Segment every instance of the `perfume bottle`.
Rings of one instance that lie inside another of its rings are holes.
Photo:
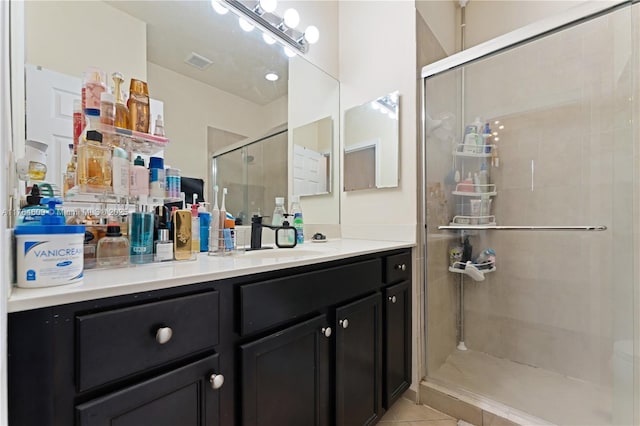
[[[95,192],[111,192],[111,150],[102,144],[102,134],[94,130],[88,130],[86,136],[86,140],[81,142],[78,147],[78,158],[77,181],[82,191]]]
[[[132,78],[130,82],[130,95],[127,103],[129,110],[129,117],[130,125],[132,130],[145,133],[149,133],[150,117],[150,111],[148,86],[146,82]]]
[[[66,173],[64,173],[63,186],[63,195],[66,195],[70,189],[76,185],[76,165],[77,159],[74,153],[74,144],[69,144],[68,146],[71,158],[67,165]]]
[[[139,211],[130,214],[129,227],[130,251],[130,261],[137,264],[153,262],[153,252],[154,214],[146,211],[148,206],[144,205],[139,208]]]
[[[115,223],[107,225],[107,231],[105,237],[99,240],[97,248],[97,262],[98,266],[120,266],[128,264],[129,254],[129,242],[126,237],[122,236],[120,225]]]
[[[158,240],[154,244],[155,247],[154,252],[154,261],[159,262],[168,261],[173,260],[173,242],[169,240],[169,231],[166,227],[158,228]]]
[[[123,75],[117,71],[112,74],[112,78],[114,82],[114,93],[116,97],[115,112],[115,118],[114,125],[117,127],[127,129],[131,129],[129,118],[129,110],[126,105],[123,98],[121,85],[124,81]]]

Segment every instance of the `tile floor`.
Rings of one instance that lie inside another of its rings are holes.
[[[378,425],[383,426],[457,426],[457,421],[452,417],[437,411],[425,405],[418,405],[405,397],[401,397],[382,418]]]

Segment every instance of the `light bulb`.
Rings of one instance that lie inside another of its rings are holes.
[[[276,81],[280,78],[279,77],[277,74],[273,73],[268,73],[265,75],[265,79],[269,81]]]
[[[299,23],[300,18],[298,13],[295,9],[289,8],[291,9],[287,9],[284,13],[284,23],[286,27],[291,28],[296,28]]]
[[[243,31],[249,32],[253,30],[255,26],[243,18],[239,18],[239,24]]]
[[[292,49],[287,46],[283,46],[283,50],[286,55],[286,56],[291,58],[296,56],[296,54]]]
[[[304,36],[305,40],[311,44],[314,44],[318,42],[319,38],[319,31],[317,27],[313,26],[308,26],[304,32]]]
[[[264,42],[270,45],[274,44],[276,41],[275,39],[268,34],[267,33],[263,33],[262,37],[263,37]]]
[[[259,3],[260,8],[264,11],[270,13],[274,12],[277,6],[277,0],[260,0]]]
[[[224,6],[217,0],[211,0],[211,5],[215,12],[216,12],[221,15],[227,14],[229,10]]]

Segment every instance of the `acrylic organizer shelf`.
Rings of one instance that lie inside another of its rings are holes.
[[[113,138],[117,138],[117,142],[116,144],[131,152],[142,154],[151,155],[165,149],[169,143],[169,139],[164,137],[149,134],[130,130],[103,124],[100,127],[100,132]]]
[[[114,204],[137,204],[140,200],[138,196],[121,196],[106,192],[80,192],[78,185],[68,191],[64,198],[65,201],[73,203],[91,203]],[[154,197],[148,196],[144,204],[153,205],[160,205],[168,203],[181,202],[182,198],[158,197]]]
[[[484,158],[488,158],[492,156],[492,152],[496,147],[496,145],[483,145],[461,144],[457,144],[453,155],[459,157]]]
[[[491,261],[492,262],[478,263],[480,264],[458,262],[454,262],[453,265],[449,267],[449,271],[455,273],[464,274],[470,277],[475,281],[484,281],[486,273],[494,272],[496,271],[495,262]]]

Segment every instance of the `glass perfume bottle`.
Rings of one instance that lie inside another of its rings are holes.
[[[115,118],[114,125],[117,127],[127,129],[131,129],[129,118],[129,110],[126,105],[122,93],[122,83],[124,82],[124,78],[122,74],[118,72],[115,72],[111,75],[114,82],[114,93],[116,97],[115,112]]]
[[[66,195],[70,189],[76,185],[76,165],[77,159],[74,153],[74,144],[70,144],[68,145],[71,158],[67,165],[66,173],[64,173],[63,184],[63,195]]]
[[[97,247],[97,263],[99,267],[110,266],[120,266],[128,264],[129,254],[129,242],[126,237],[122,236],[119,224],[108,224],[106,235],[99,240]]]
[[[130,261],[137,264],[144,263],[148,263],[153,261],[154,214],[146,211],[147,205],[140,207],[140,211],[134,212],[130,214],[129,227],[130,251]]]
[[[169,238],[169,229],[165,227],[158,229],[158,240],[154,244],[154,261],[159,262],[168,261],[173,260],[173,242]]]
[[[127,104],[129,109],[129,118],[131,129],[139,132],[148,133],[149,131],[150,119],[150,110],[148,86],[146,82],[136,79],[131,79],[130,84],[130,92],[128,102]]]

